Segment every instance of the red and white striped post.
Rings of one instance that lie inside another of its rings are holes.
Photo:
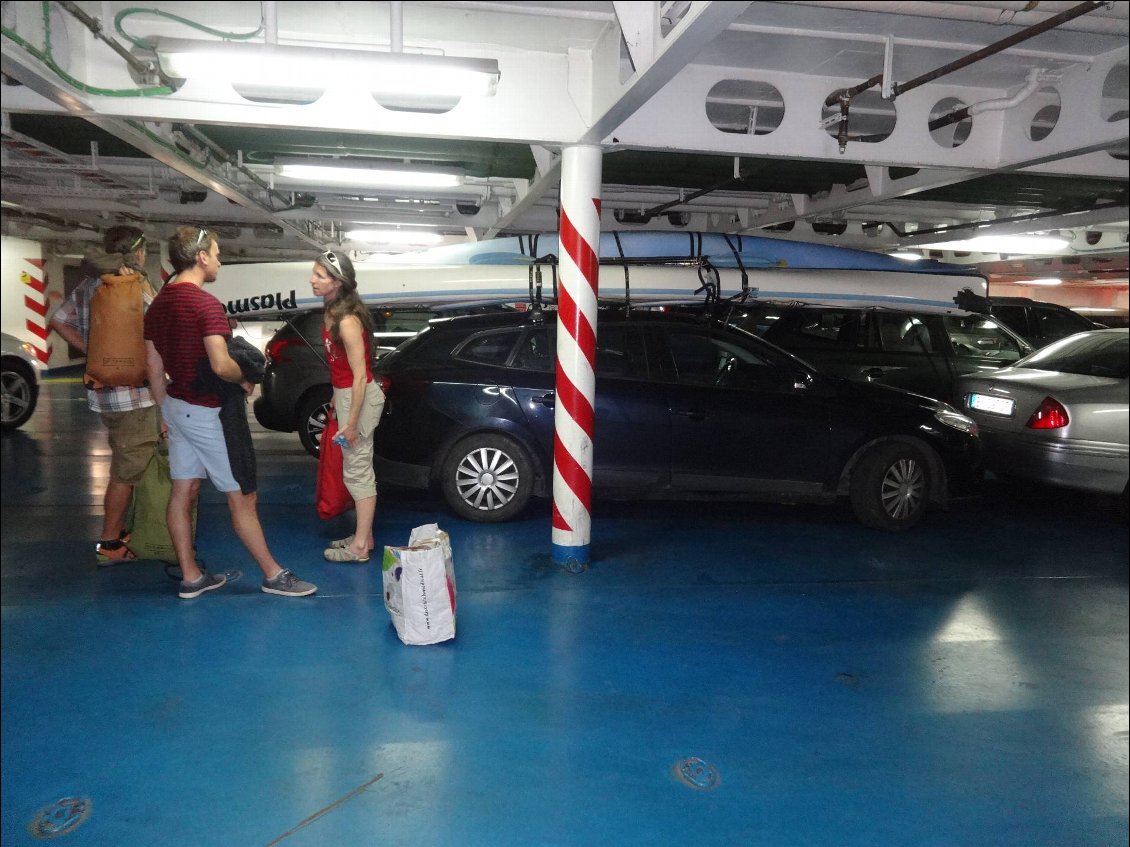
[[[599,146],[579,145],[564,148],[562,161],[558,309],[552,528],[553,559],[576,573],[588,566],[591,535],[591,503],[595,390],[595,367],[600,224],[601,150]]]
[[[47,293],[47,278],[44,269],[45,263],[43,259],[25,257],[24,262],[35,270],[31,273],[24,269],[19,276],[24,287],[25,331],[35,338],[31,343],[35,350],[36,357],[45,365],[49,363],[52,346],[49,341],[47,316],[49,305]]]

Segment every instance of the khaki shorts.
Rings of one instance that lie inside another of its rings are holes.
[[[367,384],[363,400],[363,408],[358,420],[358,439],[356,447],[343,447],[343,478],[345,486],[355,501],[376,496],[377,491],[373,460],[373,437],[380,420],[385,400],[382,389],[374,380]],[[348,420],[352,402],[352,388],[335,388],[333,390],[333,403],[339,425]]]
[[[110,477],[113,481],[134,485],[139,481],[154,454],[160,435],[158,407],[154,405],[146,408],[121,412],[103,412],[100,416],[108,431],[111,454]]]

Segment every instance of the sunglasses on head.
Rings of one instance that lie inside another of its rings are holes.
[[[331,251],[327,251],[321,255],[321,258],[324,262],[329,265],[339,278],[344,279],[345,275],[341,265],[340,261],[335,252]]]

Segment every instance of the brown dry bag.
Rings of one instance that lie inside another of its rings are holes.
[[[101,276],[101,283],[95,290],[91,298],[86,371],[84,382],[87,388],[122,387],[139,387],[147,384],[147,366],[144,336],[144,302],[141,276],[135,274],[121,275],[108,274]]]

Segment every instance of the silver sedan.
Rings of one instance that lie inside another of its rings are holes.
[[[1034,480],[1068,488],[1126,496],[1130,464],[1128,448],[1128,370],[1130,366],[1130,332],[1125,329],[1107,329],[1076,334],[1060,340],[995,373],[959,378],[956,388],[966,414],[978,422],[988,468],[1002,475]]]

